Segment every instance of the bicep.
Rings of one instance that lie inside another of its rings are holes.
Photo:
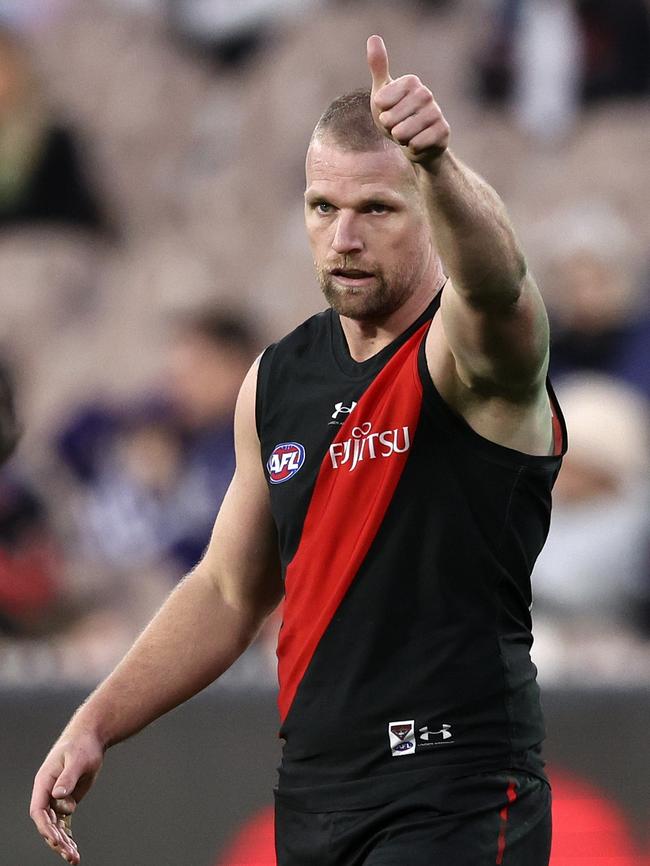
[[[219,586],[221,592],[230,605],[258,617],[266,616],[278,603],[283,595],[276,529],[271,513],[268,487],[263,469],[255,422],[255,400],[257,369],[256,363],[249,372],[242,386],[236,408],[235,427],[236,470],[216,519],[211,538],[201,566]]]
[[[518,297],[485,304],[477,303],[448,285],[442,295],[440,325],[442,339],[436,341],[439,347],[446,348],[451,357],[455,373],[466,387],[473,390],[518,395],[543,386],[548,362],[548,322],[542,298],[532,277],[528,273],[523,279]],[[443,359],[429,358],[435,366],[447,365]]]

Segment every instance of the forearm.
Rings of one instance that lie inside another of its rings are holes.
[[[107,747],[129,737],[166,712],[200,691],[228,668],[248,645],[255,635],[261,619],[234,608],[225,601],[216,583],[199,567],[175,589],[118,666],[77,711],[66,729],[91,731]]]
[[[514,233],[504,205],[494,189],[447,150],[426,167],[419,167],[419,175],[429,210],[435,244],[455,289],[476,307],[509,305],[517,300],[526,271],[525,259]]]

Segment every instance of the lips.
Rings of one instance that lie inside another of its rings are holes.
[[[348,279],[366,279],[374,276],[374,273],[358,269],[345,269],[337,268],[330,271],[330,274],[335,277],[340,277]]]

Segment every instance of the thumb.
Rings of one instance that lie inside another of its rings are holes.
[[[52,791],[52,796],[57,799],[62,799],[73,793],[78,781],[79,773],[75,771],[73,767],[69,766],[64,768],[54,784]]]
[[[377,35],[371,35],[367,41],[367,61],[372,77],[372,90],[373,94],[383,86],[392,80],[390,76],[388,54],[383,39]]]

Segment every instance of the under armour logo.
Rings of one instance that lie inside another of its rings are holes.
[[[441,736],[442,741],[449,740],[452,736],[451,729],[451,725],[443,723],[441,729],[437,731],[429,731],[428,727],[424,726],[419,729],[419,739],[426,742],[432,741],[436,738]]]
[[[331,417],[332,419],[337,420],[338,416],[341,414],[345,415],[350,414],[357,405],[357,402],[352,402],[351,406],[346,406],[341,402],[337,402],[335,405],[335,410]]]

